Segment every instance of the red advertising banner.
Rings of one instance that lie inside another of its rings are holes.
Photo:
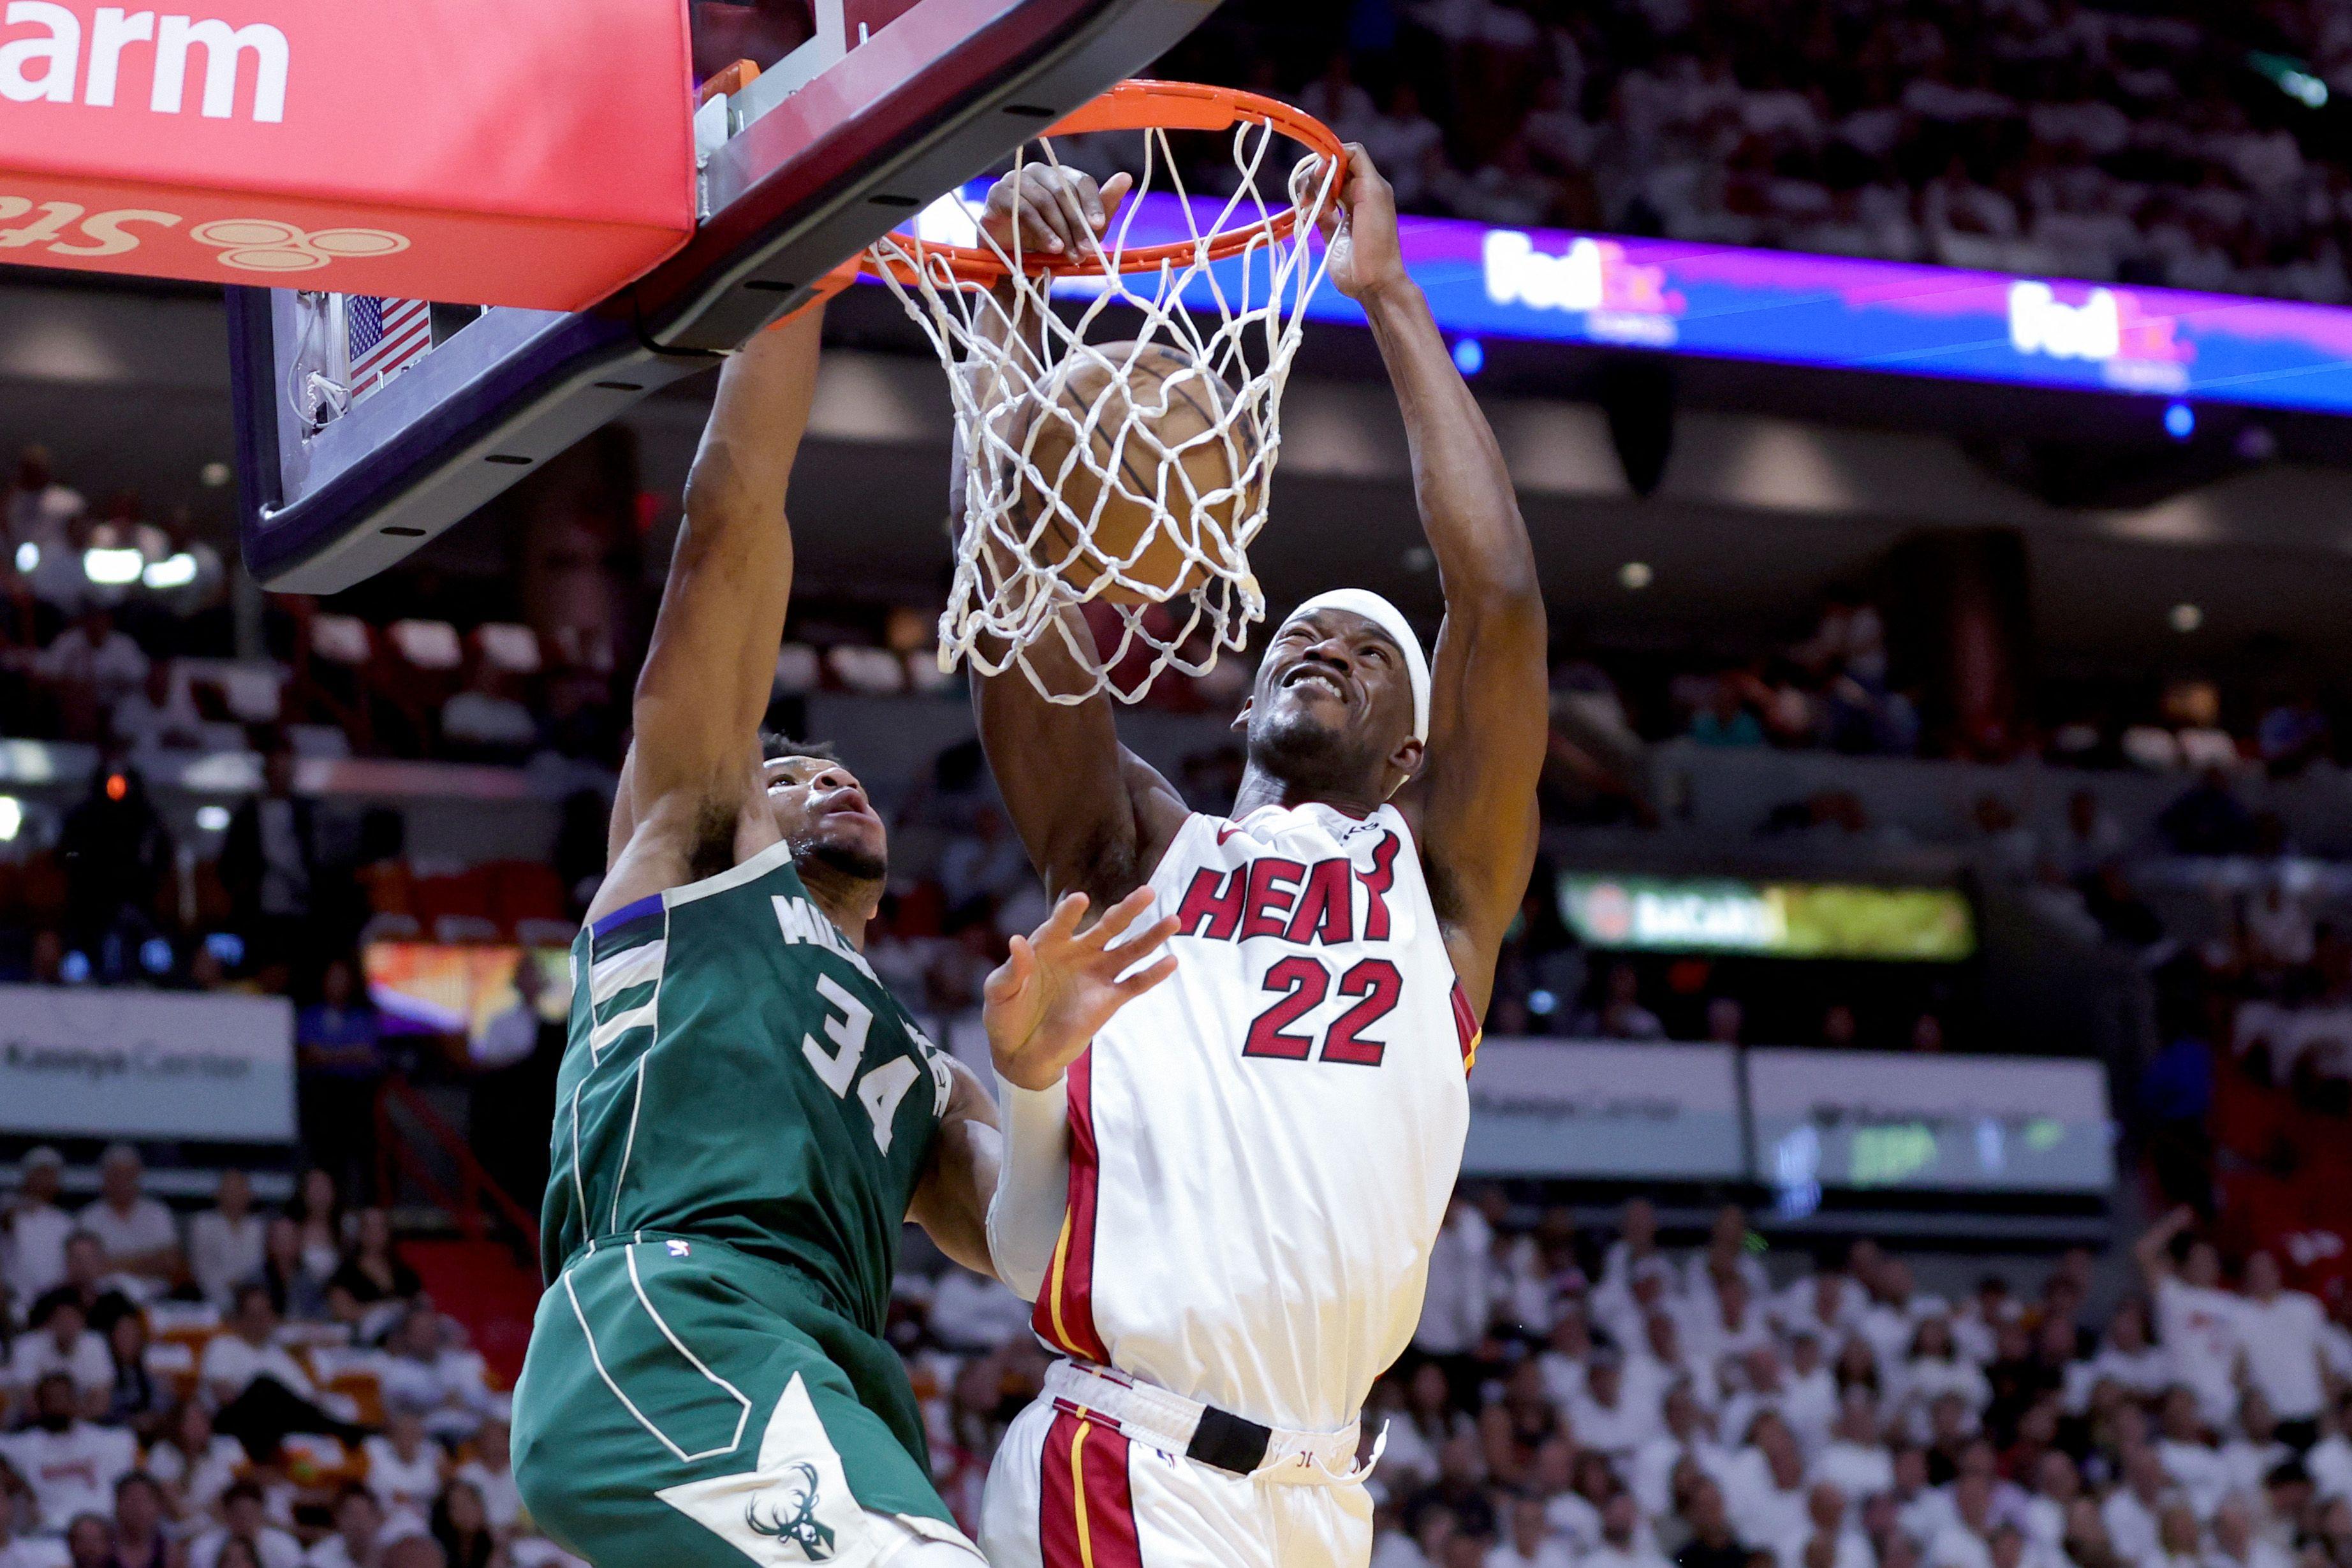
[[[463,303],[577,309],[593,304],[672,255],[692,233],[696,216],[691,62],[685,0],[156,0],[156,9],[85,0],[0,0],[0,262]]]

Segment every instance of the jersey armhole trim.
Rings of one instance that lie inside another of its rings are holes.
[[[1381,811],[1392,812],[1396,820],[1391,830],[1399,835],[1402,844],[1401,858],[1408,858],[1422,883],[1422,890],[1436,928],[1440,949],[1444,954],[1448,974],[1452,977],[1454,987],[1461,990],[1465,1007],[1467,1002],[1466,989],[1450,947],[1445,945],[1446,922],[1436,907],[1429,868],[1421,857],[1418,838],[1408,814],[1392,801],[1384,801],[1369,821],[1377,821]],[[1482,1036],[1484,1023],[1474,1017]]]
[[[697,881],[668,888],[659,895],[666,908],[672,908],[746,885],[793,860],[790,841],[780,838],[776,842],[725,872]]]

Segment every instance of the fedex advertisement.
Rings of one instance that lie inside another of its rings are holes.
[[[1407,216],[1401,223],[1405,258],[1450,337],[1669,350],[1720,358],[2352,413],[2352,308],[2158,288],[2028,277],[1926,266]],[[1127,234],[1129,246],[1180,240],[1215,220],[1221,204],[1198,199],[1190,220],[1173,195],[1146,195]],[[985,187],[977,184],[923,215],[922,231],[946,239],[936,225],[966,231]],[[1311,319],[1361,323],[1357,307],[1327,285],[1308,306]],[[1229,298],[1248,284],[1242,259],[1217,264]],[[1209,305],[1205,281],[1187,302]]]

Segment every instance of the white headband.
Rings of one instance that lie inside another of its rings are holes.
[[[1396,643],[1405,662],[1412,692],[1414,706],[1413,738],[1426,744],[1429,728],[1432,685],[1427,659],[1419,639],[1402,612],[1384,597],[1366,590],[1342,589],[1319,593],[1299,605],[1284,624],[1324,609],[1335,609],[1360,616],[1376,624]]]

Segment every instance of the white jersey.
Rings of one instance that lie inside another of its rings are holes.
[[[1459,1171],[1469,1115],[1465,1075],[1478,1033],[1452,967],[1407,825],[1393,806],[1360,820],[1327,804],[1264,808],[1235,822],[1196,814],[1183,824],[1150,882],[1161,913],[1180,918],[1174,976],[1118,1014],[1070,1071],[1070,1211],[1032,1322],[1055,1347],[1272,1427],[1328,1431],[1353,1423],[1373,1381],[1409,1344],[1420,1314],[1430,1255]]]

